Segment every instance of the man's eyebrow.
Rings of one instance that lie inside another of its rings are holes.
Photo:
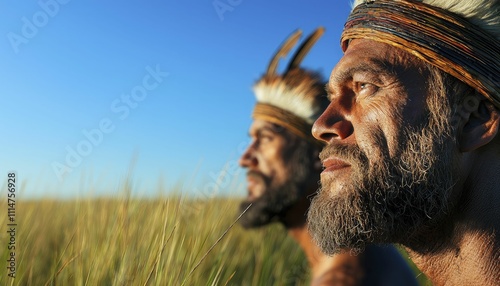
[[[270,132],[274,134],[277,133],[272,127],[268,126],[262,126],[264,127],[259,127],[258,129],[247,132],[249,137],[260,136],[262,132],[266,132],[266,131]]]
[[[394,70],[390,68],[386,62],[382,60],[371,59],[371,60],[365,62],[355,66],[353,66],[336,74],[331,77],[329,82],[328,82],[325,87],[328,99],[334,92],[333,84],[337,83],[342,83],[351,80],[356,73],[368,73],[377,75],[377,77],[390,77],[395,76]]]
[[[330,82],[325,85],[326,95],[329,100],[331,100],[331,97],[330,96],[334,93],[333,88],[330,84]]]
[[[378,59],[369,59],[347,69],[340,72],[336,74],[330,79],[337,83],[344,82],[350,79],[357,73],[369,73],[379,75],[394,76],[394,70],[390,68],[390,67],[386,61]]]
[[[268,126],[264,126],[260,128],[255,132],[259,135],[264,132],[270,132],[274,134],[277,133],[272,127]]]

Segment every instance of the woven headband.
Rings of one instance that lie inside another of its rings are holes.
[[[474,88],[500,108],[500,62],[500,41],[460,16],[445,10],[423,3],[398,0],[377,0],[358,5],[352,12],[345,25],[341,40],[342,50],[346,50],[350,39],[363,38],[385,43],[402,49],[439,68]]]
[[[272,105],[261,103],[257,103],[254,108],[252,118],[257,119],[264,120],[282,126],[298,136],[311,142],[315,144],[320,144],[320,141],[315,140],[312,136],[311,133],[312,126],[303,119],[288,111],[278,107]]]

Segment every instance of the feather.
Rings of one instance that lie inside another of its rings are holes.
[[[272,59],[269,65],[267,70],[266,75],[271,76],[276,74],[276,71],[280,58],[285,57],[294,46],[296,45],[302,34],[302,30],[298,30],[292,34],[284,43],[279,49]]]
[[[286,72],[298,67],[304,58],[305,57],[316,42],[323,34],[325,30],[323,27],[320,27],[307,38],[296,52],[293,57],[286,70]]]

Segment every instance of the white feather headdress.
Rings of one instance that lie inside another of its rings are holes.
[[[279,124],[304,137],[311,137],[310,132],[311,126],[326,107],[328,102],[325,96],[325,82],[318,73],[304,69],[299,66],[301,62],[315,43],[324,33],[324,29],[320,27],[308,37],[298,49],[292,58],[288,66],[282,74],[277,74],[276,70],[281,57],[285,57],[298,41],[301,35],[301,30],[297,31],[290,36],[283,44],[272,59],[264,76],[258,80],[254,87],[254,92],[257,100],[257,104],[253,114],[254,118],[261,118]]]

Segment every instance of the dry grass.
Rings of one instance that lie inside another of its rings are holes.
[[[125,195],[123,199],[104,199],[61,201],[54,200],[18,201],[16,218],[17,222],[17,271],[15,279],[6,277],[7,271],[5,267],[0,268],[0,285],[197,285],[307,285],[308,277],[307,264],[301,251],[278,224],[252,231],[246,231],[236,224],[205,258],[206,253],[234,221],[238,215],[239,199],[185,200],[175,197],[147,200],[129,199]],[[0,258],[3,266],[8,257],[6,246],[8,237],[4,229],[7,224],[7,213],[0,216]],[[0,200],[0,209],[6,209],[6,200]]]
[[[0,285],[293,285],[307,285],[307,270],[302,253],[278,225],[256,231],[246,231],[236,224],[189,276],[191,271],[213,244],[236,218],[239,201],[232,199],[213,199],[209,201],[187,201],[176,198],[163,198],[152,201],[128,199],[106,199],[63,201],[46,200],[36,201],[17,201],[17,271],[15,280],[6,277],[6,267],[1,268]],[[3,230],[0,236],[1,251],[0,256],[1,261],[7,261],[7,235]],[[0,216],[2,230],[7,224],[7,214]],[[6,209],[6,202],[1,200],[0,209]]]

